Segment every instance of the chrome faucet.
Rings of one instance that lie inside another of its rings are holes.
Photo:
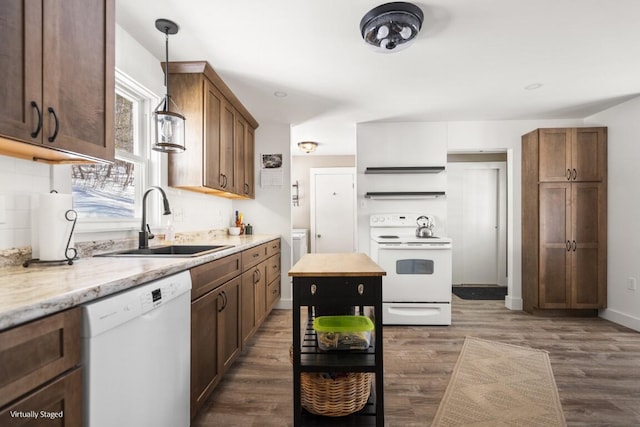
[[[144,249],[148,248],[148,243],[149,239],[153,239],[155,236],[151,232],[149,226],[146,222],[146,200],[148,195],[151,191],[155,189],[159,190],[162,195],[163,199],[163,204],[164,210],[163,215],[167,215],[171,214],[169,203],[166,194],[162,188],[157,186],[152,186],[146,190],[143,196],[142,203],[142,218],[141,229],[139,233],[139,249]]]

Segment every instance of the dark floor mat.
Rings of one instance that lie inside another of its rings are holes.
[[[497,286],[486,286],[488,287],[480,286],[452,286],[452,292],[457,296],[463,299],[472,300],[503,300],[507,294],[507,287]]]

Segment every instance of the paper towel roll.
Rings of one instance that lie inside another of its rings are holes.
[[[73,223],[67,220],[65,216],[66,212],[72,208],[72,195],[68,194],[52,193],[40,195],[39,200],[38,216],[39,248],[39,260],[44,261],[66,260],[65,253],[69,236],[71,232]],[[73,236],[69,245],[73,247]]]

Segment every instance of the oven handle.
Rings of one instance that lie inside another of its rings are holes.
[[[399,244],[379,244],[379,250],[386,250],[409,249],[414,250],[418,249],[423,250],[438,250],[451,249],[452,245],[448,243],[436,244],[421,245]]]

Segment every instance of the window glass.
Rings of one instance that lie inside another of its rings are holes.
[[[396,274],[425,274],[432,275],[434,272],[434,264],[433,260],[417,259],[404,259],[396,261]]]
[[[135,163],[117,159],[113,164],[74,165],[72,169],[72,182],[74,207],[79,217],[92,218],[106,217],[111,218],[133,218],[135,214]]]

